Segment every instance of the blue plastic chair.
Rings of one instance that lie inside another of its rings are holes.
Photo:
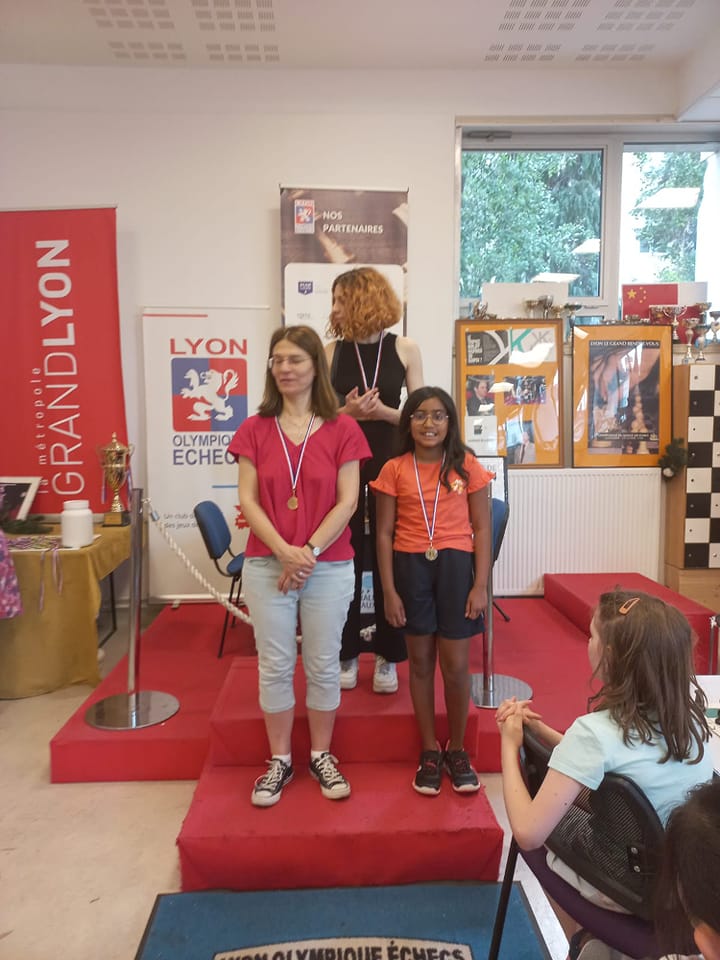
[[[228,601],[239,606],[242,582],[242,573],[245,554],[234,554],[230,548],[231,542],[231,532],[223,514],[217,505],[211,501],[202,501],[194,507],[194,516],[208,553],[219,573],[231,579]],[[226,611],[218,654],[218,658],[222,658],[230,611]],[[222,566],[220,562],[227,553],[231,560]]]
[[[492,565],[494,565],[498,557],[505,533],[509,517],[509,504],[504,500],[493,497],[491,505],[492,509],[492,522],[493,548]],[[493,605],[507,623],[511,619],[493,598]]]

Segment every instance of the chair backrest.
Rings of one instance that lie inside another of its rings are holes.
[[[634,915],[652,922],[655,883],[664,840],[664,829],[656,812],[640,788],[630,778],[608,772],[595,792],[583,788],[544,845],[580,876]],[[526,730],[523,748],[523,770],[529,790],[533,796],[544,778],[551,750]]]
[[[507,525],[509,516],[509,504],[504,500],[497,498],[492,498],[492,504],[493,550],[493,565],[499,554]]]
[[[231,541],[231,533],[224,516],[218,506],[210,500],[198,503],[194,509],[194,515],[199,529],[209,555],[212,559],[217,561],[229,548]]]

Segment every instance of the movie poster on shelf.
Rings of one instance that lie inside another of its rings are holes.
[[[456,325],[456,402],[465,442],[479,458],[503,456],[508,467],[562,466],[562,329],[560,320],[486,318],[459,320]]]
[[[281,233],[281,259],[284,323],[288,325],[303,324],[313,327],[324,341],[332,302],[332,284],[338,275],[359,266],[372,266],[385,276],[403,305],[402,319],[391,331],[402,335],[405,331],[406,296],[405,279],[407,260],[408,190],[351,189],[280,186]]]
[[[146,406],[147,482],[145,492],[169,535],[189,561],[225,596],[229,582],[214,569],[194,520],[193,509],[198,502],[209,499],[217,502],[233,534],[233,552],[243,551],[247,538],[247,526],[238,509],[237,491],[238,469],[227,448],[236,430],[246,418],[256,412],[263,393],[269,340],[275,325],[268,307],[204,308],[147,307],[143,312],[143,330]],[[149,571],[150,595],[157,599],[204,599],[209,593],[174,552],[154,523],[149,523]]]
[[[573,338],[573,404],[574,408],[573,467],[655,467],[671,438],[672,331],[668,325],[619,324],[604,326],[575,326]]]

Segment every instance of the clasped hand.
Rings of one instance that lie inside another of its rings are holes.
[[[317,561],[308,547],[288,546],[281,559],[282,571],[278,581],[278,589],[285,594],[292,589],[301,589],[313,571]]]
[[[361,394],[356,386],[345,396],[345,413],[357,420],[375,420],[384,419],[385,406],[380,399],[378,388],[368,389],[365,393]]]
[[[502,738],[510,742],[518,748],[522,745],[524,724],[532,720],[541,720],[541,715],[534,711],[531,706],[532,701],[528,700],[518,701],[515,696],[502,701],[496,712],[496,721],[500,729]]]

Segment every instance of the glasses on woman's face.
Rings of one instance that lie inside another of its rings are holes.
[[[297,368],[311,360],[310,356],[294,355],[286,356],[270,356],[267,362],[269,370],[278,369],[285,364],[292,369]]]
[[[427,411],[417,410],[410,414],[410,419],[417,424],[421,424],[425,422],[429,419],[434,423],[439,424],[444,423],[448,418],[447,412],[440,410]]]

